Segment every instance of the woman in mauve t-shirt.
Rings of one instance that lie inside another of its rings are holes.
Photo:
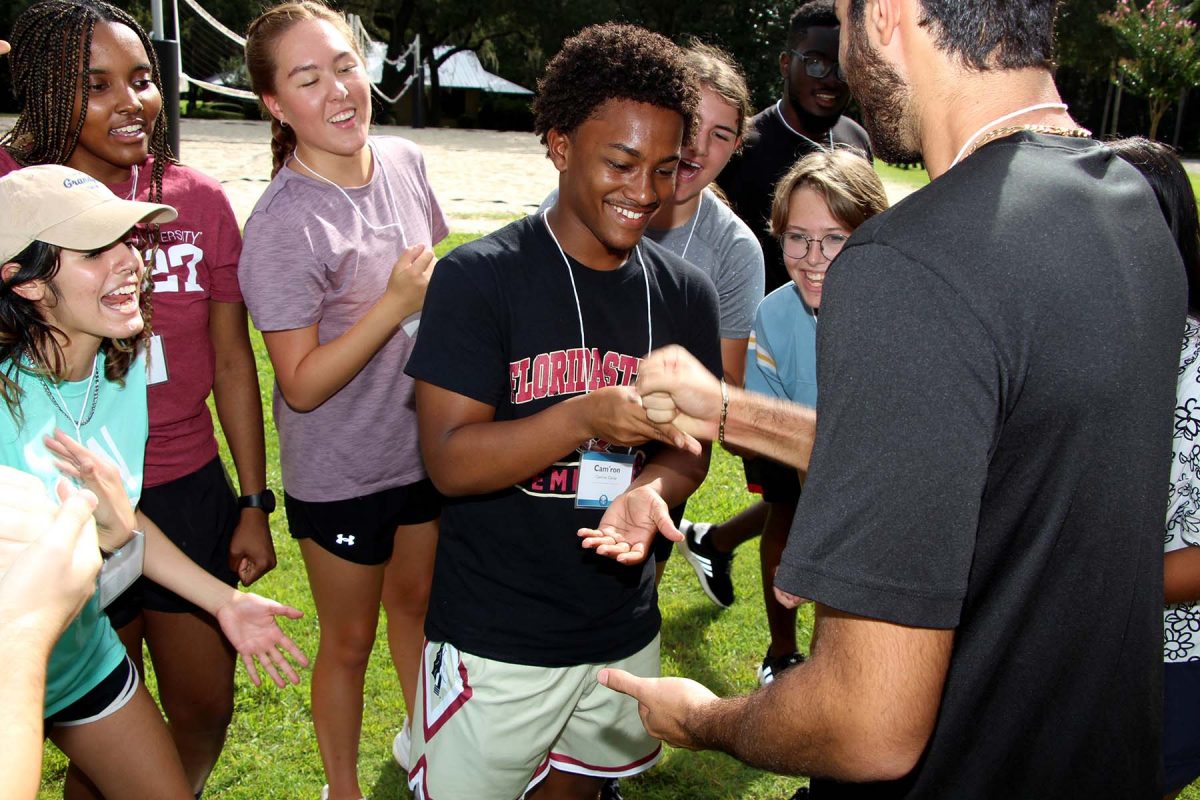
[[[251,24],[245,49],[252,85],[273,118],[274,177],[246,225],[238,276],[254,323],[262,332],[276,375],[274,410],[278,428],[288,524],[304,559],[320,622],[320,642],[312,683],[312,715],[328,783],[323,797],[361,798],[356,768],[365,670],[374,639],[381,602],[388,615],[388,645],[410,710],[414,699],[441,500],[426,475],[419,455],[412,380],[403,374],[434,259],[431,246],[447,234],[445,221],[426,179],[423,160],[416,146],[402,138],[368,138],[372,98],[362,59],[342,18],[319,3],[299,2],[272,7]],[[393,756],[408,771],[408,725],[395,738]]]

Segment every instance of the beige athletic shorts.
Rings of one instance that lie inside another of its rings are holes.
[[[646,678],[660,675],[658,636],[635,655],[612,663],[553,668],[517,665],[474,656],[445,643],[425,642],[412,735],[409,787],[417,800],[515,800],[543,779],[551,769],[603,778],[636,775],[655,765],[661,754],[661,744],[646,733],[641,723],[635,700],[600,685],[595,678],[602,667],[617,667]]]

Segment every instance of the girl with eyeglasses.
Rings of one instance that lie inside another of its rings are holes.
[[[770,221],[771,231],[780,241],[784,264],[792,281],[767,295],[759,306],[748,346],[746,389],[810,406],[817,405],[816,332],[826,273],[856,227],[888,207],[884,186],[868,161],[844,148],[805,155],[780,181],[775,190]],[[748,480],[758,484],[768,509],[760,546],[763,593],[771,641],[758,673],[760,684],[770,683],[782,671],[802,660],[796,641],[796,598],[780,598],[772,583],[787,540],[804,478],[795,470],[761,457],[747,463]]]

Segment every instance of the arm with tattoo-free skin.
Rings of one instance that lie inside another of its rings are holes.
[[[295,329],[264,332],[263,336],[281,394],[290,407],[301,412],[314,410],[350,382],[374,356],[398,331],[403,320],[410,315],[421,310],[430,276],[436,262],[432,250],[422,245],[414,245],[405,250],[394,265],[385,292],[360,320],[339,336],[324,343],[320,343],[317,324]]]
[[[513,486],[595,436],[616,444],[632,446],[654,439],[669,441],[668,436],[647,420],[638,394],[632,387],[614,386],[574,396],[523,419],[495,421],[495,407],[418,379],[415,385],[421,449],[426,468],[437,489],[447,496],[483,494]],[[504,459],[480,457],[495,452],[505,452]],[[692,450],[699,454],[698,442]]]
[[[687,437],[710,441],[718,438],[723,400],[720,382],[684,348],[673,345],[655,351],[645,358],[640,368],[636,386],[650,420],[662,426],[664,433],[679,445],[685,444]],[[816,414],[812,408],[726,386],[729,399],[724,430],[724,441],[738,448],[762,455],[803,470],[807,470],[815,436]]]
[[[210,305],[209,331],[215,354],[213,393],[217,413],[227,440],[236,471],[240,495],[254,495],[266,489],[265,456],[262,404],[256,365],[249,337],[246,310],[243,303],[212,301]],[[267,513],[259,508],[240,509],[240,516],[231,541],[229,557],[230,565],[244,586],[249,586],[276,565],[276,557],[271,537]]]
[[[5,709],[5,724],[0,727],[0,796],[7,798],[36,798],[42,763],[44,694],[48,657],[62,632],[92,594],[101,560],[93,514],[97,499],[89,492],[69,489],[63,480],[58,489],[61,505],[56,507],[45,493],[40,480],[11,468],[0,466],[0,661],[5,664],[5,680],[0,695],[0,705]]]
[[[600,683],[636,698],[647,732],[680,748],[721,750],[753,766],[780,773],[803,774],[857,782],[898,779],[909,773],[920,759],[934,728],[953,643],[953,630],[914,628],[850,615],[817,604],[811,657],[766,686],[744,697],[721,699],[697,682],[679,678],[644,679],[613,669],[600,670]]]

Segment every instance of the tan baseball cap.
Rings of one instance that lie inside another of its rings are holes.
[[[86,174],[62,165],[37,165],[16,170],[0,179],[0,264],[10,260],[36,240],[68,249],[87,252],[109,247],[139,222],[169,222],[178,217],[175,209],[167,205],[129,201],[118,198],[103,184]]]

